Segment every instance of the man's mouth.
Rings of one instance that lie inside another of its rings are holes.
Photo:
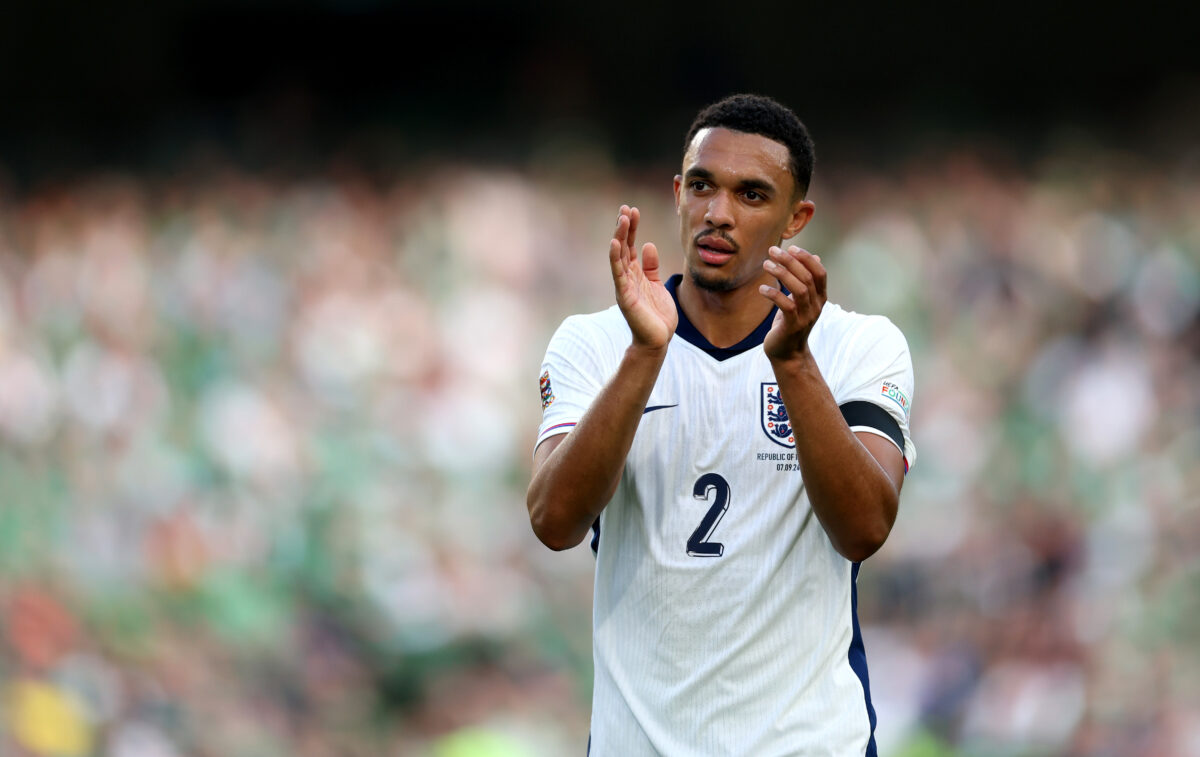
[[[700,259],[707,264],[720,265],[731,259],[737,253],[737,246],[730,241],[716,236],[710,235],[697,240],[696,244]]]

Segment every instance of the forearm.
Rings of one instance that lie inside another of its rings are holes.
[[[535,470],[527,494],[527,505],[533,530],[540,540],[552,549],[565,549],[578,544],[615,492],[638,425],[666,355],[666,349],[643,349],[630,346],[617,370],[573,430],[557,442],[552,437],[541,445],[556,444],[548,455],[543,455],[541,446],[535,456]]]
[[[798,458],[807,494],[814,512],[837,550],[851,561],[860,561],[877,551],[885,541],[896,518],[899,496],[898,486],[871,453],[848,427],[811,354],[803,352],[789,360],[772,363],[788,415],[792,418]]]

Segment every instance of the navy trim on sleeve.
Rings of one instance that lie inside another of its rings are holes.
[[[904,440],[899,424],[886,410],[870,402],[864,401],[853,401],[841,405],[840,409],[844,418],[849,426],[866,426],[877,430],[892,439],[903,453],[905,449]]]

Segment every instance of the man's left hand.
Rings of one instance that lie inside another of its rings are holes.
[[[772,361],[785,360],[800,356],[807,351],[807,338],[820,315],[826,300],[826,285],[827,273],[818,256],[792,245],[785,251],[774,245],[768,252],[768,258],[764,263],[764,270],[776,278],[791,294],[784,294],[780,289],[764,285],[759,290],[762,295],[773,302],[779,308],[771,328],[764,341],[764,351]]]

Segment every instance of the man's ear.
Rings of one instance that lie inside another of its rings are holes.
[[[795,201],[792,207],[792,213],[783,236],[784,239],[789,239],[795,236],[806,226],[813,216],[815,211],[815,203],[804,199],[800,199]]]
[[[673,182],[673,189],[675,200],[677,214],[679,213],[681,193],[681,189],[683,185],[683,177],[680,175],[675,175]]]

